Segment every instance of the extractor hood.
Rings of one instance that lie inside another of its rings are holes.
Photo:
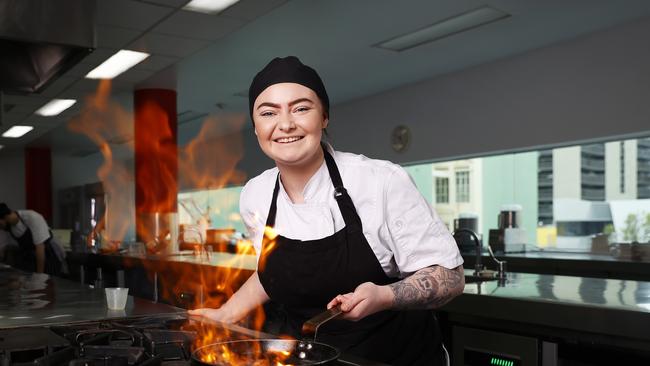
[[[12,93],[36,93],[41,91],[50,83],[95,49],[95,22],[96,0],[0,0],[0,91]]]

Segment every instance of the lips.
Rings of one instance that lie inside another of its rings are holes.
[[[279,143],[286,144],[295,142],[303,139],[305,137],[303,136],[293,136],[289,137],[285,137],[274,139],[274,142]]]

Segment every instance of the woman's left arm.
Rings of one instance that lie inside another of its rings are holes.
[[[452,270],[436,265],[421,269],[403,280],[384,286],[380,286],[370,282],[363,283],[356,288],[354,292],[337,296],[326,306],[330,308],[340,304],[344,313],[342,318],[350,320],[358,320],[380,311],[392,309],[397,310],[432,309],[439,308],[463,292],[465,282],[462,264]]]
[[[393,294],[391,309],[433,309],[441,307],[455,297],[463,293],[464,287],[464,274],[462,265],[452,269],[447,269],[441,266],[433,266],[421,269],[412,275],[398,282],[388,285]]]

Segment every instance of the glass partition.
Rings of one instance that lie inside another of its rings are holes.
[[[650,137],[526,152],[406,166],[419,190],[434,207],[450,230],[454,230],[454,220],[465,217],[475,217],[477,221],[476,229],[486,242],[499,229],[508,228],[503,223],[515,211],[519,241],[525,241],[526,250],[551,250],[569,252],[613,253],[621,257],[630,256],[650,260],[650,245],[646,246],[650,238]]]

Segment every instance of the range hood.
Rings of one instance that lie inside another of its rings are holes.
[[[37,93],[95,49],[95,22],[96,0],[0,0],[0,91],[11,93]]]

